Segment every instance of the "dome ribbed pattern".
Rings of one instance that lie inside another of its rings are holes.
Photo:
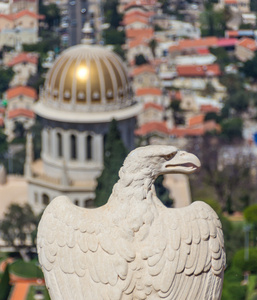
[[[94,110],[108,110],[114,107],[125,107],[131,104],[129,86],[128,82],[127,71],[121,59],[116,54],[101,46],[83,45],[77,45],[66,50],[61,54],[47,74],[43,93],[43,101],[47,106],[64,109],[82,110],[90,108]]]

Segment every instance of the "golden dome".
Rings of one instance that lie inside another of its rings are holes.
[[[84,111],[98,110],[102,111],[122,108],[131,105],[130,92],[128,81],[127,72],[122,60],[114,53],[102,46],[84,45],[77,45],[64,51],[56,61],[51,69],[47,73],[44,89],[42,93],[43,101],[45,105],[63,110]]]

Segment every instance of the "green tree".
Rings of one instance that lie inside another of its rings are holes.
[[[112,28],[112,27],[107,30],[103,31],[103,36],[104,42],[105,44],[116,45],[120,45],[120,46],[124,44],[125,42],[125,35],[124,31],[119,31],[115,28]]]
[[[113,51],[117,54],[124,60],[126,59],[125,54],[125,52],[121,45],[118,44],[114,46]]]
[[[149,44],[148,44],[152,52],[154,58],[156,55],[156,48],[158,44],[159,43],[155,40],[157,39],[153,39],[151,40],[150,40]]]
[[[244,217],[247,222],[251,224],[250,235],[252,241],[252,245],[256,246],[257,242],[257,204],[255,204],[248,206],[244,211]]]
[[[250,97],[249,93],[243,90],[242,90],[235,93],[229,95],[227,99],[225,101],[225,106],[228,106],[229,109],[233,109],[236,114],[239,115],[244,112],[246,112],[249,106],[250,102]]]
[[[144,55],[142,54],[138,54],[140,55],[136,55],[135,60],[135,64],[138,65],[142,65],[148,63],[148,62]]]
[[[254,224],[257,226],[257,204],[254,204],[248,207],[244,210],[244,218],[245,218],[247,222]]]
[[[18,204],[11,204],[8,209],[5,213],[3,218],[0,224],[0,230],[2,233],[2,238],[11,246],[24,246],[26,242],[26,238],[32,233],[35,228],[37,224],[37,219],[34,214],[29,204],[26,204],[22,206]]]
[[[26,131],[22,122],[16,121],[15,120],[14,129],[14,133],[17,138],[23,138],[25,137],[25,133]]]
[[[4,300],[8,299],[9,293],[10,295],[11,287],[10,282],[9,267],[9,263],[6,267],[2,277],[0,281],[0,300]]]
[[[220,47],[216,48],[210,48],[210,52],[217,57],[217,62],[220,66],[223,71],[225,67],[227,65],[231,62],[231,60],[229,56],[228,53],[224,48]]]
[[[229,118],[231,119],[226,119],[221,122],[222,131],[222,135],[225,140],[229,142],[241,140],[242,138],[243,124],[243,120],[240,118]]]
[[[42,125],[38,119],[37,119],[35,123],[30,129],[31,132],[33,136],[33,145],[34,155],[34,159],[39,159],[40,157],[42,146],[42,141],[41,137]]]
[[[111,27],[116,28],[119,26],[120,26],[120,22],[122,21],[122,15],[118,13],[117,6],[118,8],[119,1],[117,0],[109,0],[104,2],[104,10],[105,22],[110,24]]]
[[[257,12],[257,0],[251,0],[250,3],[250,10],[254,12]]]
[[[40,1],[39,8],[39,13],[45,16],[45,22],[48,26],[49,29],[52,29],[52,27],[57,26],[59,25],[61,16],[60,8],[54,3],[51,3],[47,5],[43,5],[42,2],[43,1]]]
[[[14,71],[10,68],[0,67],[0,97],[2,97],[2,94],[9,88],[9,84],[12,79],[14,75]]]
[[[224,36],[224,32],[226,28],[226,23],[230,16],[228,11],[226,8],[223,10],[214,10],[213,5],[210,1],[205,3],[205,8],[204,12],[200,15],[200,20],[202,36],[220,36],[220,37]]]
[[[202,166],[197,177],[192,187],[196,186],[198,189],[204,186],[211,190],[224,211],[231,210],[229,211],[241,210],[246,206],[241,200],[247,195],[253,200],[256,196],[256,190],[254,181],[251,174],[251,168],[252,158],[247,156],[243,156],[240,154],[235,154],[231,157],[232,161],[228,161],[226,157],[219,151],[225,146],[224,141],[218,136],[206,135],[201,139],[192,141],[188,150],[198,156],[201,162]]]
[[[227,74],[220,77],[220,79],[221,84],[223,84],[227,89],[228,94],[231,95],[241,91],[244,90],[244,83],[243,78],[239,75],[241,74]]]
[[[236,252],[233,259],[233,265],[239,269],[240,269],[242,273],[246,271],[248,271],[252,273],[257,274],[257,248],[255,247],[251,247],[253,248],[249,248],[249,257],[246,261],[245,256],[245,249],[241,249]]]
[[[255,80],[257,80],[257,53],[255,53],[254,57],[250,60],[246,61],[241,69],[242,72],[248,77],[250,77],[254,79]]]
[[[95,206],[101,206],[107,202],[112,191],[113,185],[117,182],[118,178],[118,173],[121,166],[127,154],[127,151],[122,141],[116,120],[112,120],[110,124],[109,131],[106,137],[105,149],[104,152],[104,168],[102,173],[97,180],[97,186],[95,192],[96,196],[95,201]]]
[[[213,86],[211,82],[207,82],[206,86],[202,93],[204,97],[205,96],[212,96],[216,91],[215,87]]]
[[[23,44],[23,50],[26,52],[37,52],[39,53],[41,58],[43,59],[46,55],[47,52],[51,50],[51,51],[55,51],[55,50],[60,48],[60,36],[55,33],[56,32],[48,31],[43,31],[41,34],[41,36],[42,40],[35,44]]]
[[[6,153],[8,150],[8,146],[7,137],[5,133],[4,133],[2,129],[0,129],[0,162],[2,162],[4,158]]]

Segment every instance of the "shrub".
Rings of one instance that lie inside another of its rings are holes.
[[[249,248],[249,256],[248,260],[245,260],[245,249],[238,250],[235,254],[233,260],[233,266],[234,266],[241,270],[242,272],[249,271],[255,274],[257,274],[257,249],[256,247],[254,248]]]

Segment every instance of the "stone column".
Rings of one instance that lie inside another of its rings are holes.
[[[86,154],[85,143],[86,145],[86,138],[84,133],[78,133],[77,136],[77,156],[79,161],[81,162],[85,162]]]
[[[103,136],[99,134],[100,135],[93,135],[92,145],[93,147],[92,151],[93,155],[93,160],[99,163],[103,164]]]

